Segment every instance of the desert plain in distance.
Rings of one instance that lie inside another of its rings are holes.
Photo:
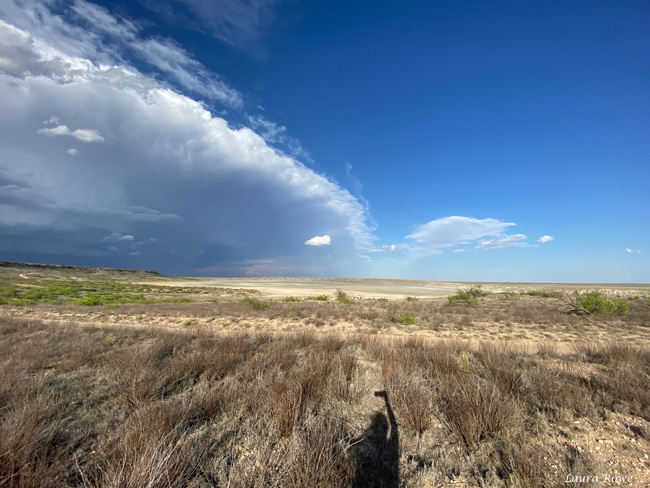
[[[476,284],[482,285],[484,289],[493,293],[510,292],[523,292],[533,290],[557,290],[561,291],[584,290],[601,290],[607,293],[627,296],[650,294],[650,284],[621,284],[609,283],[605,284],[587,283],[478,282],[429,281],[417,280],[383,279],[287,277],[265,277],[231,278],[202,277],[186,279],[170,279],[169,285],[180,286],[195,286],[237,288],[242,290],[255,289],[272,298],[281,298],[289,296],[303,297],[317,295],[339,289],[363,298],[376,298],[401,299],[411,296],[418,298],[445,298],[456,293],[457,290]]]

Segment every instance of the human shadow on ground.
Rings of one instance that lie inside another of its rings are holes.
[[[382,411],[378,411],[373,414],[370,424],[363,434],[352,448],[352,455],[354,474],[352,488],[397,488],[399,483],[399,435],[397,423],[386,392],[380,391],[374,394],[384,399],[387,416]]]

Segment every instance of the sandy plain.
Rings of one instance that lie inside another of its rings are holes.
[[[201,277],[203,278],[172,278],[166,284],[170,286],[195,287],[214,287],[235,288],[245,290],[256,290],[271,298],[281,298],[289,296],[304,297],[317,295],[339,289],[358,297],[369,298],[403,299],[408,296],[419,298],[443,298],[453,294],[459,289],[480,283],[484,289],[492,293],[513,292],[523,292],[531,290],[550,290],[567,291],[600,290],[613,295],[631,296],[650,294],[650,284],[619,284],[547,283],[483,282],[425,281],[389,279],[325,278],[291,277],[231,278]],[[161,283],[158,281],[143,281],[143,283]]]

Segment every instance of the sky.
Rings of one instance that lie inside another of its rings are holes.
[[[586,282],[650,283],[650,4],[646,1],[439,1],[155,0],[92,2],[85,0],[3,0],[0,4],[0,260],[143,269],[179,276],[309,276],[471,281]]]

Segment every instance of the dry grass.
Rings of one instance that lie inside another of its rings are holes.
[[[548,439],[568,431],[577,419],[594,423],[621,413],[633,416],[630,429],[639,449],[650,449],[647,435],[650,418],[650,352],[648,348],[623,344],[582,343],[566,353],[547,341],[536,347],[514,347],[512,342],[472,342],[359,334],[344,336],[306,331],[284,334],[229,332],[186,328],[174,332],[151,328],[108,328],[0,317],[0,485],[12,487],[51,486],[299,486],[392,486],[399,471],[399,486],[444,486],[456,481],[476,486],[557,486],[569,472],[595,470],[600,466],[595,456],[579,450],[570,442],[548,446]],[[458,312],[451,306],[412,301],[402,305],[415,308],[422,318],[428,306],[439,316]],[[306,304],[318,311],[366,309],[362,301],[350,304],[320,303]],[[240,302],[222,305],[246,308],[248,315],[278,313],[274,308],[295,305],[271,301],[269,309],[255,310]],[[397,421],[395,429],[389,426],[385,404],[372,393],[385,388]],[[390,447],[389,436],[399,434],[398,449]],[[387,304],[378,301],[371,310],[382,311]],[[477,307],[461,307],[473,315]]]

